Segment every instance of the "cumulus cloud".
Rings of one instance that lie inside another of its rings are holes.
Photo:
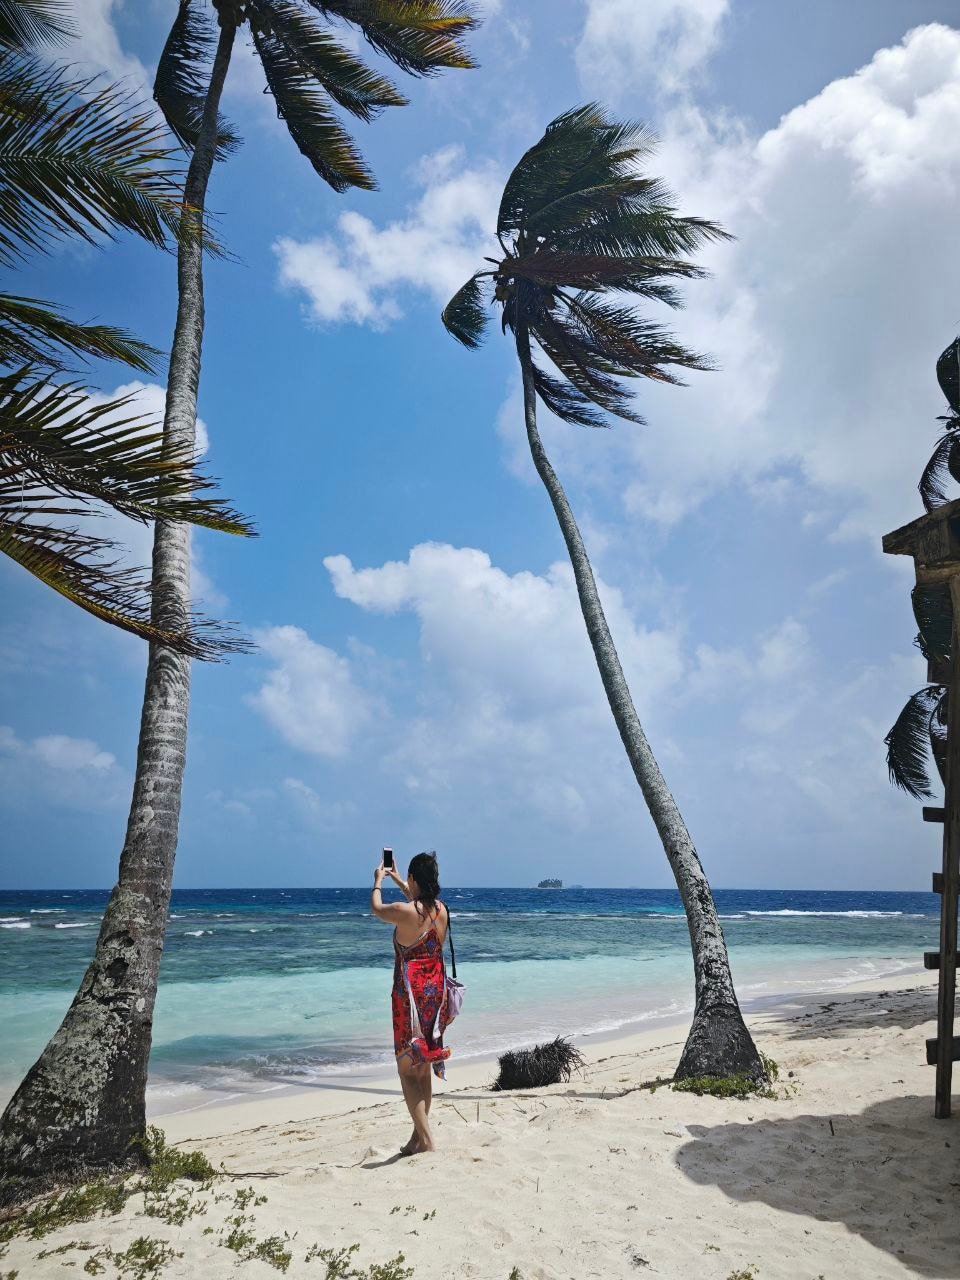
[[[581,84],[603,101],[610,102],[644,89],[652,80],[664,92],[688,86],[693,73],[703,66],[719,42],[723,21],[729,10],[729,0],[646,0],[642,5],[633,0],[587,0],[584,27],[576,49],[576,62]]]
[[[289,777],[283,780],[283,791],[312,826],[324,829],[338,825],[356,814],[358,808],[351,802],[326,800],[312,787],[299,778]]]
[[[550,825],[583,828],[605,805],[621,803],[629,775],[585,632],[571,571],[565,563],[554,564],[544,574],[504,572],[482,550],[424,543],[412,549],[407,560],[358,570],[345,555],[325,559],[336,594],[371,613],[409,612],[418,619],[423,667],[416,714],[403,723],[386,763],[420,804],[438,806],[467,787],[483,808],[491,804],[526,823],[531,812]],[[642,715],[680,674],[682,663],[677,635],[638,623],[616,589],[600,584],[622,661]]]
[[[355,682],[349,661],[331,649],[315,642],[298,626],[278,626],[257,633],[256,639],[259,646],[275,663],[258,691],[248,700],[272,725],[290,745],[308,753],[333,759],[345,756],[358,735],[371,719],[376,701]]]
[[[932,374],[936,356],[955,333],[955,298],[960,281],[952,211],[960,185],[960,156],[946,141],[960,127],[960,33],[935,23],[912,31],[852,75],[834,81],[758,138],[742,123],[683,103],[664,116],[663,144],[652,165],[679,192],[681,211],[720,219],[738,238],[736,245],[715,247],[704,256],[715,276],[690,288],[675,327],[688,345],[714,354],[722,372],[691,376],[688,389],[642,387],[639,400],[649,425],[641,431],[619,430],[604,462],[630,512],[668,527],[728,485],[743,486],[758,501],[782,501],[792,495],[811,507],[811,520],[836,537],[872,537],[916,514],[915,481],[932,444],[940,397]],[[577,464],[585,473],[598,464],[588,458]]]
[[[0,789],[9,801],[16,804],[24,797],[28,800],[39,792],[56,807],[90,811],[113,806],[127,796],[128,780],[113,755],[91,740],[62,734],[48,734],[29,739],[21,739],[10,725],[0,725]]]
[[[114,20],[126,6],[124,0],[84,0],[81,19],[79,12],[77,21],[78,39],[69,45],[69,61],[95,73],[105,72],[113,79],[126,82],[143,93],[149,101],[151,90],[151,76],[139,58],[126,52],[122,47]]]
[[[486,251],[499,200],[500,181],[493,165],[467,166],[461,146],[451,146],[422,159],[416,176],[425,190],[407,216],[378,229],[370,219],[352,210],[339,215],[337,236],[300,240],[284,237],[275,243],[281,285],[305,294],[305,313],[313,323],[347,322],[383,328],[403,314],[398,294],[401,287],[425,290],[442,303],[475,270]]]
[[[427,663],[439,665],[462,687],[497,696],[516,708],[536,709],[551,704],[605,715],[605,704],[579,607],[572,571],[566,561],[553,564],[543,576],[525,570],[511,575],[495,565],[484,551],[429,542],[412,548],[407,561],[390,562],[378,568],[356,569],[345,555],[329,556],[324,561],[337,594],[371,612],[413,612],[420,621],[422,651]],[[642,704],[679,676],[681,665],[676,634],[646,627],[635,619],[620,592],[601,581],[599,586],[625,671],[636,686],[635,695]]]

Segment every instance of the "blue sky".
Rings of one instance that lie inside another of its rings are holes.
[[[580,517],[638,708],[715,886],[926,888],[939,857],[936,832],[886,781],[881,738],[925,672],[912,643],[908,567],[879,554],[880,534],[920,513],[916,487],[941,408],[932,365],[960,323],[955,225],[960,171],[960,32],[949,29],[953,6],[921,0],[810,0],[802,7],[733,0],[485,0],[485,24],[473,40],[481,68],[405,85],[412,103],[356,131],[382,189],[337,197],[316,178],[276,120],[250,51],[238,50],[225,104],[246,145],[214,174],[210,199],[235,260],[207,266],[207,332],[200,400],[212,471],[262,531],[256,543],[198,536],[197,590],[207,610],[236,620],[259,641],[256,655],[196,670],[177,885],[364,884],[378,848],[438,848],[449,883],[525,884],[551,873],[582,884],[665,886],[670,876],[603,699],[553,515],[525,455],[515,362],[504,339],[467,354],[443,333],[438,309],[484,253],[502,178],[555,114],[588,98],[649,123],[662,138],[653,166],[674,188],[681,211],[720,219],[738,239],[707,254],[712,280],[691,285],[674,327],[690,345],[713,352],[722,368],[681,388],[640,388],[647,425],[593,434],[544,420],[544,435]],[[0,567],[0,802],[6,887],[111,885],[129,801],[144,664],[141,644],[80,614],[5,561]],[[62,299],[82,318],[104,317],[168,348],[175,305],[174,261],[129,241],[99,251],[67,249],[19,274],[21,292]],[[86,0],[76,59],[147,85],[175,7],[171,0]],[[107,395],[132,381],[121,368],[93,368],[90,383]],[[148,554],[143,530],[123,529],[134,557]],[[138,392],[148,410],[163,402],[154,384]]]

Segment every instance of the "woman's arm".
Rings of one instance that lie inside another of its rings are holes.
[[[411,894],[407,882],[402,879],[394,867],[385,872],[386,876],[394,880],[398,887],[404,895],[407,900],[411,901]]]
[[[371,909],[374,915],[388,923],[399,924],[404,920],[409,913],[410,909],[409,903],[385,904],[382,899],[382,883],[387,873],[381,864],[375,871],[374,878],[374,884],[371,895]]]

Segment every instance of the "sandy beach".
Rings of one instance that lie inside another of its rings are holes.
[[[358,1247],[350,1265],[384,1264],[401,1253],[415,1278],[438,1275],[492,1280],[653,1275],[711,1280],[839,1280],[911,1276],[960,1277],[960,1134],[957,1122],[932,1119],[933,1072],[924,1063],[924,1038],[932,1033],[935,975],[913,975],[788,1005],[750,1019],[759,1044],[781,1067],[776,1099],[722,1100],[648,1087],[676,1065],[683,1026],[583,1047],[588,1068],[569,1084],[525,1093],[492,1094],[490,1063],[451,1064],[451,1080],[437,1091],[432,1118],[441,1150],[406,1160],[395,1156],[409,1129],[395,1079],[339,1079],[329,1086],[160,1117],[169,1140],[203,1152],[233,1175],[192,1196],[205,1209],[178,1226],[142,1216],[142,1197],[133,1197],[119,1215],[57,1231],[40,1241],[12,1241],[1,1265],[30,1277],[61,1276],[64,1264],[82,1267],[89,1251],[51,1252],[70,1242],[107,1244],[119,1252],[139,1235],[166,1241],[178,1254],[163,1267],[165,1277],[229,1276],[238,1268],[238,1254],[222,1243],[238,1210],[256,1240],[288,1233],[289,1276],[325,1276],[325,1263],[310,1250]],[[278,1274],[268,1262],[255,1258],[240,1264],[251,1277]],[[266,1200],[237,1209],[236,1195],[247,1187]]]

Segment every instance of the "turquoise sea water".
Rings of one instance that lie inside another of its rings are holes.
[[[156,1014],[150,1090],[154,1105],[194,1090],[228,1090],[311,1081],[393,1061],[388,999],[393,964],[389,929],[368,913],[369,889],[182,890],[173,897]],[[487,1054],[561,1034],[609,1033],[680,1015],[692,1007],[692,970],[686,926],[677,895],[669,890],[539,889],[448,889],[461,980],[469,987],[464,1014],[448,1035],[456,1058]],[[716,893],[742,1003],[841,987],[858,979],[920,970],[922,950],[936,946],[939,902],[931,893],[726,891]],[[63,1017],[93,949],[105,892],[66,891],[0,892],[0,1089],[8,1094]]]

